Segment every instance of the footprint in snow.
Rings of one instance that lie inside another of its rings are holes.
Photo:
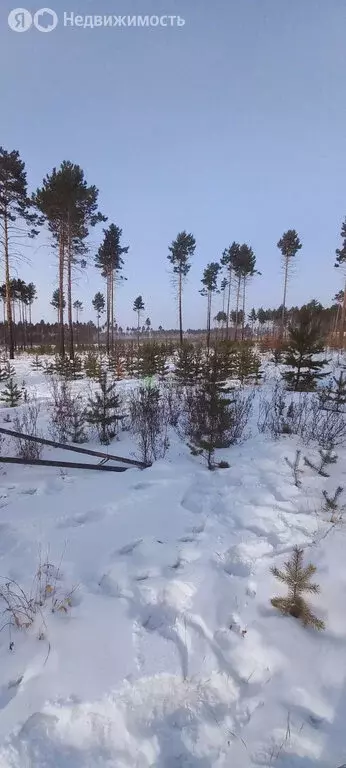
[[[197,535],[203,533],[205,529],[205,525],[203,522],[203,524],[191,527],[191,533]]]
[[[145,490],[152,487],[153,485],[153,483],[149,482],[140,482],[132,486],[132,490]]]
[[[190,533],[179,538],[178,541],[184,543],[191,543],[196,541],[196,540],[195,536],[191,535]]]
[[[20,491],[21,495],[34,495],[37,493],[38,489],[36,488],[29,488],[27,489],[22,489],[24,490]]]
[[[17,544],[18,540],[15,529],[9,525],[5,523],[0,524],[0,556],[4,555],[13,550]]]
[[[5,685],[0,688],[0,709],[4,709],[9,703],[16,695],[18,691],[19,686],[23,679],[23,675],[16,680],[10,681]]]
[[[131,554],[138,546],[142,543],[143,539],[138,539],[124,546],[118,550],[118,554],[123,555]]]
[[[257,592],[257,586],[255,582],[249,581],[247,586],[246,588],[246,592],[247,596],[254,598],[256,596]]]
[[[56,528],[63,528],[78,527],[86,524],[100,521],[105,516],[104,512],[97,510],[92,510],[85,512],[79,513],[70,517],[63,518],[58,524]]]

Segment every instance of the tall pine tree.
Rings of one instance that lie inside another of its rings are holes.
[[[204,270],[202,281],[201,280],[203,287],[200,292],[202,295],[207,297],[207,350],[209,354],[210,343],[211,321],[212,298],[215,293],[218,292],[218,287],[217,282],[219,273],[221,269],[221,265],[216,262],[210,262]]]
[[[245,316],[246,291],[246,287],[249,280],[256,274],[261,274],[255,269],[256,261],[256,257],[251,247],[245,244],[243,244],[240,249],[240,272],[243,288],[243,305],[242,309],[243,313],[242,318],[242,335],[241,333],[242,341],[244,338]]]
[[[66,302],[63,296],[62,301],[61,300],[60,296],[61,296],[59,287],[53,291],[52,298],[50,303],[53,308],[57,310],[58,322],[59,324],[60,312],[60,307],[61,303],[63,306],[64,310],[66,306]]]
[[[230,309],[231,290],[232,282],[232,278],[236,268],[238,261],[238,257],[240,246],[237,242],[233,242],[229,248],[224,250],[221,260],[221,266],[225,268],[227,277],[228,292],[227,297],[227,307],[226,312],[227,316],[226,329],[226,337],[228,340],[229,331]],[[222,280],[221,288],[224,283]]]
[[[277,245],[281,252],[283,258],[284,270],[284,287],[282,307],[281,326],[281,333],[284,334],[285,326],[286,299],[289,267],[293,259],[302,247],[300,240],[296,231],[294,230],[287,230],[282,236]]]
[[[141,295],[139,295],[135,300],[134,302],[133,309],[137,314],[137,337],[138,347],[139,345],[140,323],[140,321],[141,313],[144,311],[145,307],[143,299]]]
[[[101,292],[97,292],[92,300],[92,304],[97,316],[97,329],[98,343],[98,347],[100,347],[100,318],[105,310],[105,297]]]
[[[341,237],[343,238],[342,247],[336,250],[336,260],[334,266],[337,268],[343,268],[344,272],[344,288],[342,296],[342,302],[340,322],[340,329],[339,333],[340,341],[340,345],[343,349],[344,343],[345,326],[346,314],[346,218],[341,228]]]
[[[97,223],[107,221],[105,217],[98,211],[98,189],[93,185],[89,187],[80,166],[64,160],[59,169],[53,168],[51,174],[47,174],[43,181],[41,188],[37,190],[33,198],[37,207],[45,217],[56,248],[58,252],[59,272],[59,285],[60,297],[65,295],[64,286],[65,272],[67,287],[67,303],[69,330],[69,349],[70,357],[74,358],[72,283],[72,269],[78,265],[82,268],[86,266],[85,256],[88,250],[86,243],[90,227],[94,227]],[[64,307],[61,301],[59,309],[60,343],[60,356],[65,356],[64,311]]]
[[[184,281],[191,267],[190,259],[194,254],[196,246],[196,242],[194,236],[183,231],[179,233],[169,248],[169,252],[168,259],[172,266],[173,276],[176,284],[178,297],[179,326],[180,340],[181,347],[183,343],[183,330],[182,307],[182,293]]]
[[[114,346],[114,329],[115,315],[114,311],[115,303],[115,287],[116,283],[126,279],[121,273],[123,268],[124,262],[121,256],[128,253],[129,246],[121,246],[122,229],[112,223],[108,228],[104,230],[104,238],[102,243],[95,258],[95,266],[101,270],[102,277],[106,279],[106,307],[107,337],[106,346],[108,355]]]
[[[14,335],[11,296],[11,258],[17,255],[18,241],[23,234],[23,228],[31,239],[38,234],[38,226],[42,223],[33,206],[28,194],[25,164],[21,159],[18,151],[14,150],[9,152],[0,146],[0,246],[2,251],[4,262],[6,293],[6,318],[8,333],[9,354],[10,359],[14,359]]]

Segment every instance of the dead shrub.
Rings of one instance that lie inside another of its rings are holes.
[[[23,411],[14,418],[14,425],[15,431],[25,434],[31,437],[40,437],[40,434],[38,430],[38,420],[40,412],[40,405],[35,398]],[[23,437],[24,438],[16,438],[16,455],[28,461],[33,460],[37,460],[41,458],[43,450],[43,445],[39,443],[30,440]]]

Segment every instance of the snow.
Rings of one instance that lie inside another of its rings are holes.
[[[29,594],[41,564],[44,578],[61,600],[72,593],[69,611],[51,611],[52,600],[49,596],[29,629],[0,631],[0,768],[135,768],[289,766],[296,768],[336,768],[346,761],[344,726],[346,715],[346,539],[343,524],[333,525],[322,509],[322,489],[332,494],[338,485],[345,485],[345,449],[337,448],[338,462],[328,467],[329,479],[302,465],[301,488],[297,488],[285,457],[293,462],[297,447],[312,460],[318,459],[317,446],[302,447],[298,438],[287,436],[275,441],[257,432],[253,418],[252,436],[240,445],[219,452],[231,467],[210,473],[174,435],[166,457],[144,471],[132,468],[121,474],[2,465],[0,483],[0,582],[12,579]],[[282,589],[269,570],[274,564],[281,568],[296,544],[304,548],[307,561],[315,563],[321,592],[310,600],[316,615],[327,623],[325,632],[304,628],[297,620],[279,615],[269,600]],[[42,426],[46,429],[49,394],[46,377],[32,369],[24,356],[15,363],[19,383],[24,377],[30,394],[34,389],[43,405]],[[137,451],[126,431],[109,451],[131,457]],[[265,387],[271,388],[278,372],[267,369]],[[71,458],[55,449],[46,449],[45,456]],[[85,380],[74,384],[76,391],[85,391]],[[0,409],[0,424],[9,409]],[[125,391],[134,382],[120,382]]]

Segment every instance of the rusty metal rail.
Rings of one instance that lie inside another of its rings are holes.
[[[23,439],[64,450],[75,452],[81,454],[98,457],[104,460],[98,465],[94,465],[88,464],[84,465],[80,465],[80,468],[88,468],[95,469],[99,468],[112,469],[104,466],[105,462],[111,460],[123,463],[143,469],[152,465],[137,460],[126,458],[103,452],[79,447],[74,445],[58,443],[58,442],[44,438],[29,435],[0,427],[0,433],[8,435],[19,439]],[[50,462],[42,460],[40,462],[42,465],[63,466],[62,462]],[[70,467],[74,466],[77,468],[79,464],[66,463]],[[16,459],[9,459],[7,463],[16,463]],[[17,463],[23,463],[27,460],[18,460]],[[1,456],[0,461],[7,461]],[[40,460],[35,460],[36,465]],[[119,467],[119,471],[125,471]],[[27,463],[34,463],[28,461]]]
[[[95,470],[113,472],[126,472],[129,467],[124,467],[100,464],[94,464],[71,462],[62,462],[50,460],[30,459],[30,460],[14,457],[0,457],[0,464],[4,463],[25,465],[46,466],[62,468],[79,469]]]

